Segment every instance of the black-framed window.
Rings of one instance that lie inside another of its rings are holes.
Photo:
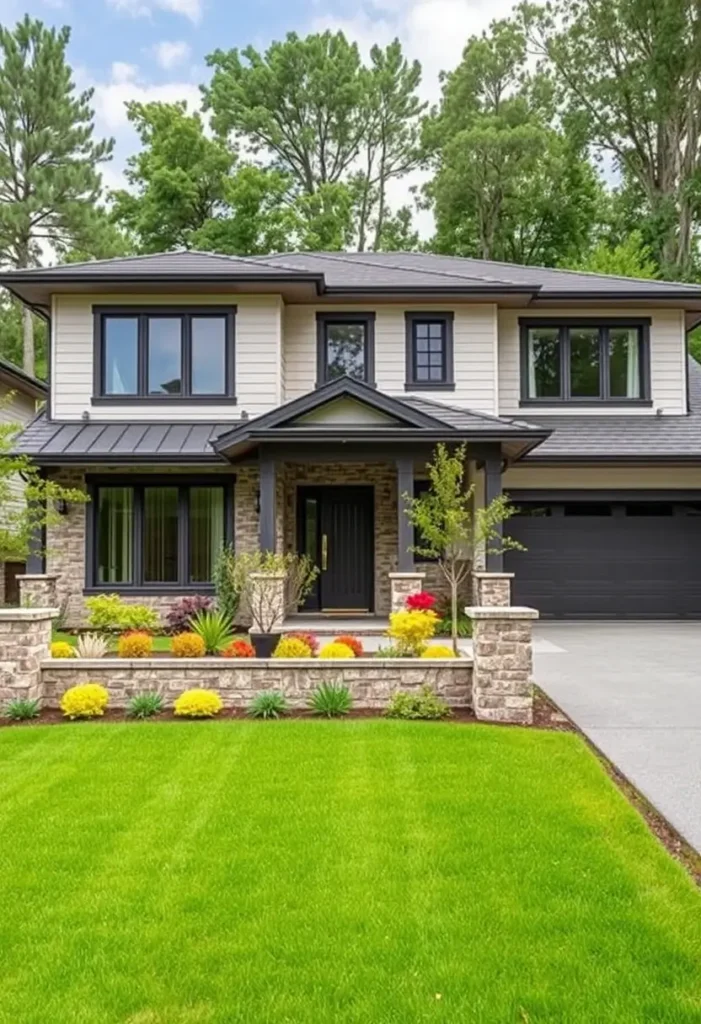
[[[235,401],[235,307],[94,307],[94,403],[179,401]]]
[[[232,540],[232,481],[230,477],[217,482],[198,478],[179,479],[151,477],[137,480],[114,478],[90,481],[91,503],[87,506],[90,523],[86,564],[86,585],[89,589],[146,591],[211,589],[215,564],[223,546]]]
[[[565,402],[576,404],[650,404],[650,384],[649,319],[552,319],[524,319],[520,320],[521,340],[521,400],[523,404],[555,404]]]
[[[434,313],[406,312],[405,317],[406,343],[406,390],[454,390],[453,361],[453,313]]]
[[[375,384],[375,313],[317,313],[317,386],[342,376],[347,375],[371,384]]]

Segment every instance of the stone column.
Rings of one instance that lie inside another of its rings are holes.
[[[266,633],[276,632],[281,629],[285,615],[285,573],[253,573],[249,575],[251,580],[250,607],[250,613],[252,621],[252,631]]]
[[[407,597],[421,592],[426,573],[420,572],[390,572],[389,575],[391,590],[391,612],[399,611],[404,608]]]
[[[4,562],[0,562],[0,607],[5,605],[6,587],[6,570]]]
[[[532,723],[533,705],[532,682],[532,622],[540,616],[535,609],[524,607],[469,607],[464,609],[473,621],[473,705],[477,719],[528,724]]]
[[[506,607],[511,605],[511,581],[514,577],[514,573],[473,571],[472,575],[473,585],[473,597],[474,605],[479,607],[492,606]]]
[[[52,620],[58,615],[58,610],[50,608],[0,608],[0,704],[17,699],[42,699],[41,661],[48,656],[51,637]]]
[[[23,574],[16,577],[19,584],[20,606],[28,608],[51,608],[58,607],[57,588],[58,574]]]

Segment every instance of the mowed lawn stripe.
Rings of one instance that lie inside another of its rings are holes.
[[[698,1021],[701,995],[701,896],[680,867],[664,851],[577,736],[532,730],[357,720],[345,722],[306,721],[109,724],[3,730],[0,734],[0,853],[4,883],[0,891],[0,958],[3,969],[1,1024],[183,1024],[467,1021],[522,1024],[656,1021],[685,1024]]]

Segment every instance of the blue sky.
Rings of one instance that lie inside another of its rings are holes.
[[[325,28],[341,29],[366,52],[373,42],[386,43],[398,35],[409,57],[420,59],[424,69],[423,96],[433,101],[439,93],[438,71],[455,66],[468,36],[484,29],[492,18],[504,16],[514,4],[511,0],[297,0],[0,0],[0,20],[7,26],[28,12],[50,24],[72,26],[70,57],[79,87],[93,86],[97,132],[116,139],[115,158],[103,173],[107,186],[123,185],[122,173],[125,161],[137,143],[124,113],[125,100],[185,100],[193,106],[199,103],[198,84],[209,78],[204,56],[215,49],[252,44],[261,49],[290,30],[305,33]],[[397,184],[393,202],[405,202],[410,181]]]

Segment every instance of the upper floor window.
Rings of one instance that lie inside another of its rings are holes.
[[[234,309],[219,307],[170,308],[162,307],[137,308],[115,307],[94,307],[95,360],[95,397],[99,400],[116,401],[234,399]]]
[[[341,376],[347,375],[374,385],[374,313],[317,313],[317,386]]]
[[[453,313],[419,313],[409,312],[405,314],[406,332],[406,390],[431,389],[453,389]]]
[[[554,404],[562,402],[581,403],[649,403],[649,320],[597,320],[583,319],[562,321],[548,320],[521,320],[521,396],[524,403]]]

